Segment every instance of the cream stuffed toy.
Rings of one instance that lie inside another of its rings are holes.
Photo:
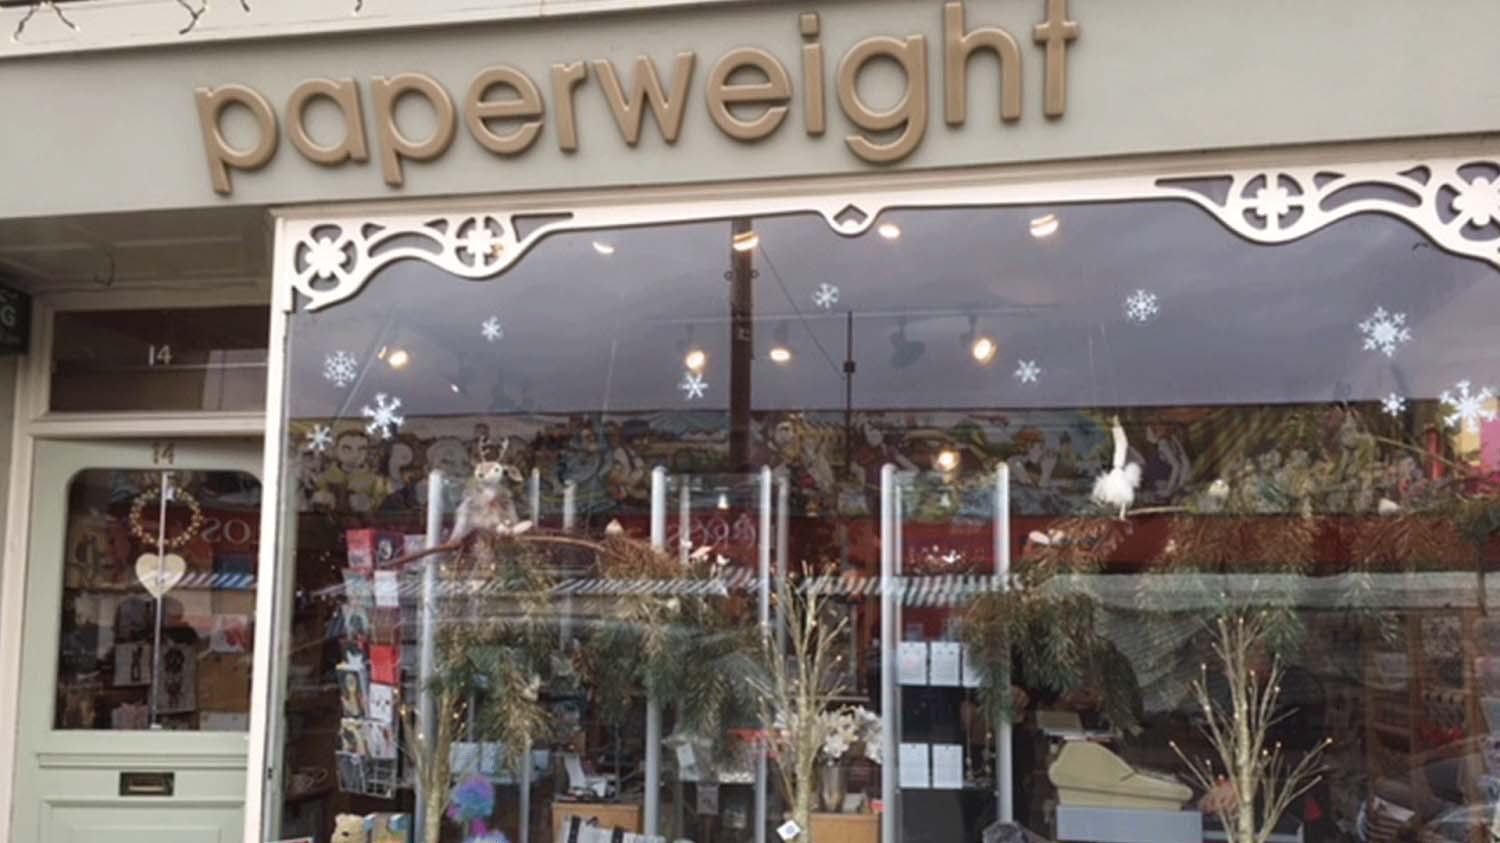
[[[369,824],[364,816],[349,814],[340,814],[335,817],[335,825],[333,833],[330,838],[330,843],[369,843]]]

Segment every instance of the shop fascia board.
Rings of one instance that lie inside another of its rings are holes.
[[[1500,240],[1470,237],[1453,198],[1466,190],[1487,195],[1488,175],[1468,172],[1474,163],[1500,170],[1500,144],[1488,136],[1435,142],[1291,148],[1225,154],[1181,155],[1011,167],[992,167],[673,188],[538,194],[472,199],[278,209],[278,263],[273,269],[273,307],[289,313],[298,294],[303,308],[316,311],[351,298],[383,267],[407,258],[423,261],[465,279],[480,280],[498,276],[521,260],[538,243],[553,233],[794,213],[817,213],[839,236],[864,236],[890,209],[1052,205],[1139,200],[1174,200],[1194,203],[1240,237],[1266,245],[1293,242],[1348,217],[1371,212],[1404,220],[1441,249],[1500,267]],[[484,254],[473,254],[475,231],[489,231]],[[1208,182],[1227,183],[1228,197],[1218,197]],[[314,259],[317,254],[340,256],[337,266]],[[521,235],[527,219],[545,220]]]
[[[92,0],[82,3],[64,3],[59,8],[67,23],[48,7],[40,6],[17,38],[10,38],[30,9],[25,5],[3,7],[0,16],[0,61],[40,56],[126,49],[184,46],[241,41],[324,36],[332,34],[504,21],[520,21],[712,5],[747,4],[755,0],[470,0],[424,0],[420,3],[402,3],[396,11],[375,0],[247,0],[249,13],[235,0],[211,3],[196,23],[178,0]]]

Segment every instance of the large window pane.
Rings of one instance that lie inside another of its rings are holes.
[[[1494,417],[1500,280],[1491,266],[1438,252],[1399,221],[1367,214],[1283,247],[1248,244],[1187,203],[888,211],[864,237],[842,237],[812,213],[554,234],[496,279],[473,283],[417,261],[387,267],[351,301],[291,317],[287,404],[297,526],[281,835],[327,835],[339,813],[412,824],[415,841],[468,840],[495,831],[533,843],[591,838],[572,818],[699,843],[763,840],[976,840],[1005,820],[1047,839],[1212,840],[1240,821],[1235,803],[1267,805],[1284,840],[1481,840],[1494,816],[1491,728],[1500,689],[1484,562],[1495,550],[1500,431]],[[1288,767],[1274,776],[1233,765],[1278,750]],[[1276,780],[1298,791],[1279,803]]]

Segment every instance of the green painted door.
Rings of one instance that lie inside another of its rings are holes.
[[[242,838],[260,495],[260,443],[123,441],[41,442],[36,447],[25,606],[20,723],[11,840],[44,843],[234,843]]]

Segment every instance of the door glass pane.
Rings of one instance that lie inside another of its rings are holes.
[[[244,472],[89,469],[75,475],[68,490],[55,729],[240,731],[247,730],[252,659],[255,565],[259,530],[260,482]],[[163,494],[167,499],[162,529]]]
[[[253,411],[265,407],[268,309],[260,305],[210,308],[64,312],[56,315],[50,406],[53,411]]]

